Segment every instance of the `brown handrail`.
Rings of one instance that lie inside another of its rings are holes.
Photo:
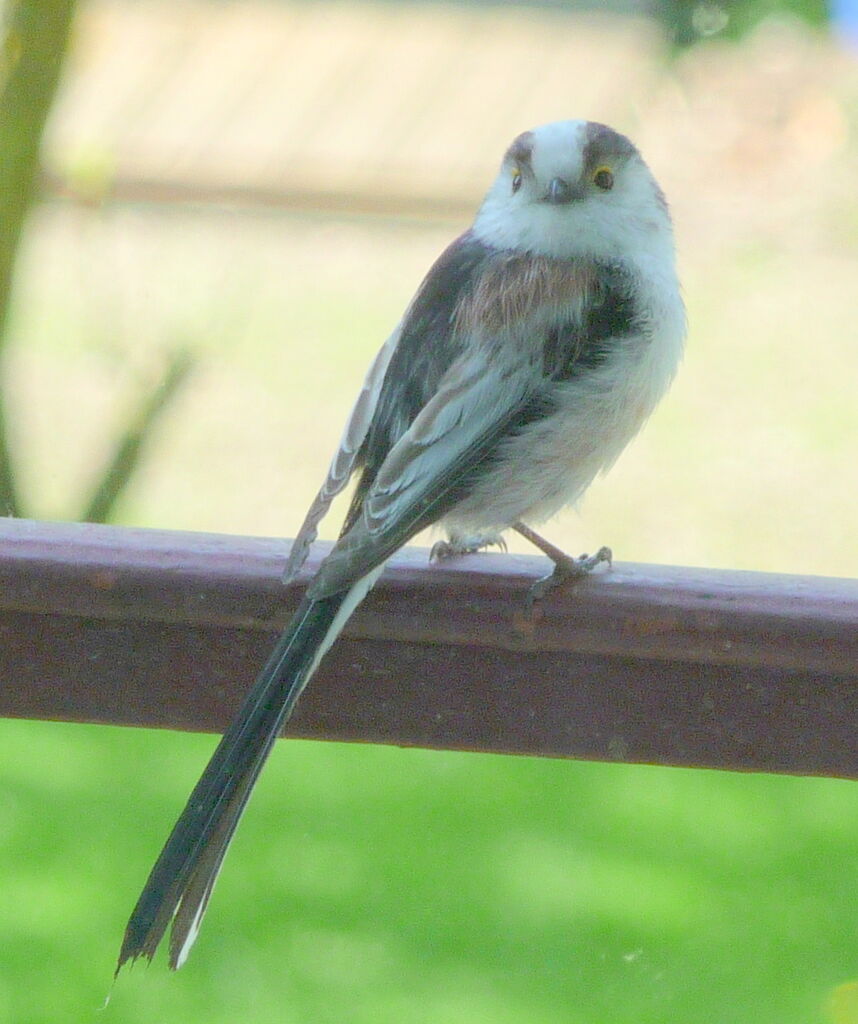
[[[396,556],[325,661],[286,730],[291,736],[635,762],[858,777],[858,581],[620,563],[563,592],[552,593],[529,617],[523,604],[528,585],[548,567],[542,558],[487,553],[429,567],[425,550],[411,549]],[[0,519],[0,714],[16,717],[216,731],[224,727],[298,598],[302,582],[284,588],[279,580],[289,541]]]

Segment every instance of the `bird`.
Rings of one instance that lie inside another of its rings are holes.
[[[663,191],[631,139],[605,124],[564,119],[526,131],[514,138],[470,227],[445,249],[427,273],[401,319],[369,367],[325,479],[290,549],[284,578],[298,574],[334,497],[357,477],[339,538],[307,587],[296,611],[224,734],[157,859],[126,927],[116,969],[141,957],[151,961],[169,927],[169,967],[181,968],[194,942],[233,834],[277,737],[318,664],[394,553],[426,527],[438,527],[446,536],[431,551],[438,560],[503,542],[503,533],[512,528],[537,544],[556,565],[531,595],[543,599],[554,585],[584,574],[611,557],[608,547],[576,559],[565,555],[533,530],[562,508],[578,501],[596,476],[609,468],[665,395],[681,360],[686,330],[685,311],[677,276],[671,217]]]

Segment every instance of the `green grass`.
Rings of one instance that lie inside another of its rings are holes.
[[[162,960],[124,972],[111,992],[111,976],[124,923],[150,864],[211,746],[212,738],[56,724],[4,722],[1,729],[3,802],[0,830],[0,1021],[28,1024],[58,1021],[319,1022],[462,1024],[662,1024],[668,1020],[739,1024],[813,1024],[827,1020],[823,1008],[832,988],[858,975],[855,834],[858,787],[844,782],[298,742],[279,744],[234,845],[198,945],[180,974],[169,975]]]

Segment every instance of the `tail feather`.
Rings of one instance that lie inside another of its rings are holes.
[[[169,948],[169,964],[174,969],[178,969],[185,961],[194,942],[229,845],[271,746],[276,738],[276,733],[262,755],[255,770],[247,774],[214,828],[197,863],[188,878],[173,919]]]
[[[236,718],[220,742],[156,862],[127,925],[117,967],[142,956],[151,960],[171,921],[170,965],[174,969],[182,965],[194,940],[225,855],[250,794],[275,741],[323,652],[331,643],[347,617],[339,611],[351,611],[375,579],[348,591],[318,600],[304,600],[246,698]]]

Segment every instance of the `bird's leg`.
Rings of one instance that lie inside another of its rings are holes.
[[[506,552],[507,546],[502,536],[494,534],[465,536],[451,534],[447,540],[439,540],[432,547],[430,551],[430,561],[440,561],[466,554],[472,554],[489,547],[495,546]]]
[[[593,555],[582,554],[578,559],[566,554],[523,523],[519,522],[513,525],[513,529],[539,549],[553,562],[555,567],[552,573],[536,581],[529,590],[526,602],[529,609],[538,600],[542,599],[552,590],[572,580],[578,579],[588,574],[598,565],[603,562],[612,563],[612,553],[610,548],[603,546]]]

